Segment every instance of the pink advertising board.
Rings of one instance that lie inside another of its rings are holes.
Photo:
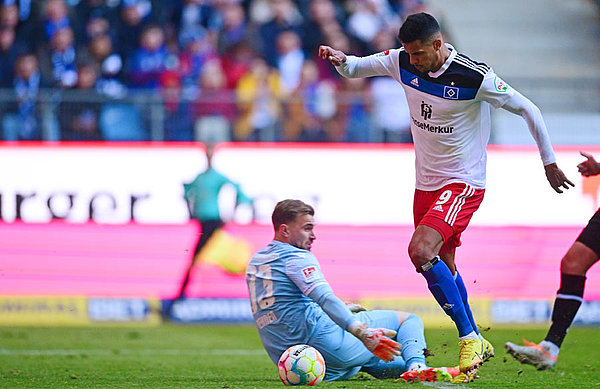
[[[145,225],[139,224],[109,225],[56,222],[38,224],[14,223],[0,224],[0,296],[29,296],[52,295],[103,297],[147,297],[170,298],[176,294],[180,280],[186,270],[199,228],[194,222],[180,225]],[[457,263],[471,295],[476,298],[551,299],[558,289],[560,259],[580,231],[578,227],[497,227],[471,226],[463,235],[463,246],[457,250]],[[428,297],[429,293],[423,278],[414,271],[405,251],[412,231],[411,226],[360,226],[318,225],[316,229],[317,239],[312,250],[322,264],[322,269],[338,296],[352,299],[379,298]],[[200,263],[194,269],[189,287],[189,297],[247,297],[244,276],[226,272],[216,265]],[[272,238],[272,227],[255,224],[243,225],[229,224],[226,230],[231,236],[248,241],[256,251]],[[592,268],[588,274],[585,299],[600,300],[600,269]]]

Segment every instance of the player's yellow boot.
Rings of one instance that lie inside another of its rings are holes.
[[[482,340],[483,344],[483,362],[487,362],[490,358],[494,357],[494,350],[493,346],[490,342],[483,338]]]
[[[480,339],[464,339],[459,342],[460,349],[459,354],[459,368],[462,373],[453,379],[452,383],[464,383],[472,381],[476,378],[477,371],[484,361],[484,342]]]

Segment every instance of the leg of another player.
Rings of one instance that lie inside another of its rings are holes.
[[[552,316],[552,323],[544,340],[539,344],[529,342],[524,339],[524,346],[520,346],[508,341],[505,345],[506,351],[523,363],[533,365],[541,371],[555,366],[562,343],[582,303],[587,270],[600,259],[598,254],[588,246],[577,240],[564,256],[561,262],[561,277],[560,286],[555,299]]]
[[[425,350],[427,347],[424,334],[424,324],[420,317],[412,313],[398,311],[397,313],[399,320],[399,327],[397,330],[396,340],[402,345],[401,353],[402,357],[406,362],[406,370],[422,370],[427,368],[425,360]]]
[[[577,312],[582,303],[587,270],[598,261],[598,255],[591,249],[577,240],[571,247],[561,261],[561,283],[554,304],[552,318],[552,323],[545,340],[558,347],[554,350],[556,355]]]

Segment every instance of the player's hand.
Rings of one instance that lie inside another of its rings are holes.
[[[346,61],[346,55],[342,51],[336,50],[328,46],[322,45],[319,48],[319,57],[324,60],[328,60],[331,64],[335,66],[339,66]]]
[[[366,328],[362,339],[363,343],[374,355],[385,362],[389,362],[393,360],[395,356],[401,355],[400,354],[401,345],[390,338],[396,335],[396,331],[380,328]]]
[[[346,301],[344,302],[347,308],[353,313],[357,313],[362,311],[366,311],[366,308],[365,308],[361,305],[358,303],[350,301]]]
[[[569,185],[574,188],[574,185],[565,175],[562,171],[557,165],[556,162],[548,165],[544,166],[547,179],[550,184],[554,190],[558,193],[563,193],[561,187],[565,189],[569,189]]]
[[[396,331],[383,328],[368,328],[368,324],[364,323],[355,322],[350,326],[349,331],[362,341],[366,348],[379,358],[385,362],[391,362],[396,356],[400,355],[401,346],[402,345],[390,338],[396,335]]]
[[[579,171],[583,176],[587,177],[600,174],[600,165],[594,158],[591,154],[580,151],[580,154],[586,158],[586,160],[577,165]]]

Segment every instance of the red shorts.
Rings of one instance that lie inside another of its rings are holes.
[[[467,226],[474,213],[479,207],[483,199],[485,191],[484,189],[475,189],[470,185],[463,183],[453,183],[447,185],[436,191],[427,191],[415,190],[413,209],[414,221],[415,227],[419,225],[425,225],[434,229],[440,233],[443,239],[444,243],[440,250],[440,254],[451,252],[457,247],[461,246],[460,236]]]

